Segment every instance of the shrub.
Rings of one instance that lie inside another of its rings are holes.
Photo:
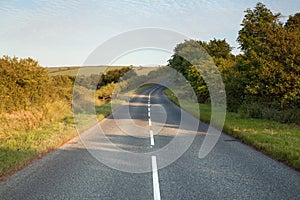
[[[111,97],[113,92],[114,92],[115,87],[115,83],[113,82],[108,84],[104,86],[103,86],[98,90],[96,92],[96,96],[101,99],[106,99]]]
[[[52,92],[50,87],[51,79],[45,69],[39,66],[38,62],[30,58],[24,59],[12,58],[5,56],[0,59],[0,88],[1,92],[0,99],[0,112],[10,112],[22,109],[26,110],[35,106],[41,106],[45,103],[49,101]]]
[[[36,128],[44,124],[59,120],[68,115],[70,115],[70,105],[72,94],[72,80],[67,76],[57,76],[51,77],[44,68],[39,65],[38,62],[30,58],[25,59],[11,58],[7,56],[2,57],[4,58],[0,58],[0,92],[1,90],[0,99],[0,131],[19,130],[26,130]]]
[[[245,118],[260,118],[272,120],[283,123],[291,123],[300,124],[300,109],[295,108],[295,109],[290,108],[284,109],[280,109],[275,107],[271,104],[263,103],[259,104],[257,103],[254,103],[250,104],[245,104],[240,107],[239,112],[240,117]]]

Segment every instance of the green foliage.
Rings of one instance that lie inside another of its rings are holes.
[[[210,56],[214,57],[215,58],[222,58],[224,59],[229,58],[234,56],[231,54],[231,50],[233,49],[226,41],[225,39],[221,40],[213,38],[215,39],[211,40],[210,40],[208,44],[204,45],[204,47]]]
[[[38,62],[30,58],[24,59],[12,58],[5,56],[0,59],[0,88],[1,92],[0,97],[1,104],[0,105],[0,131],[21,130],[27,130],[35,128],[47,123],[59,120],[67,114],[70,114],[70,109],[72,94],[72,79],[67,76],[50,76],[45,69],[39,66]]]
[[[98,90],[96,92],[96,96],[101,99],[106,99],[111,97],[114,91],[115,87],[115,83],[113,82],[111,83],[110,83],[102,87]]]
[[[76,84],[73,90],[73,103],[72,108],[75,113],[89,114],[95,112],[95,106],[98,102],[103,100],[105,101],[111,98],[113,93],[117,93],[121,90],[128,87],[127,80],[130,77],[135,78],[136,74],[131,67],[124,67],[122,68],[118,67],[111,70],[110,69],[102,74],[81,75],[76,77]]]
[[[199,102],[205,103],[210,101],[210,97],[207,85],[207,83],[216,87],[210,87],[217,90],[214,92],[220,92],[218,82],[215,77],[216,70],[212,67],[214,64],[212,60],[213,58],[218,64],[223,63],[224,65],[224,60],[228,59],[234,59],[234,56],[230,53],[232,48],[230,46],[225,40],[221,40],[213,39],[207,43],[202,41],[191,40],[185,41],[179,44],[175,48],[175,53],[169,61],[168,66],[176,70],[183,75],[193,88]]]
[[[243,113],[244,116],[262,118],[273,119],[282,122],[291,122],[298,123],[299,119],[298,114],[290,114],[293,109],[298,113],[300,104],[300,17],[300,13],[290,16],[286,23],[282,24],[279,20],[282,14],[278,13],[274,14],[262,3],[258,3],[254,9],[247,9],[242,23],[242,27],[239,33],[237,41],[240,43],[240,48],[245,53],[234,57],[231,53],[232,49],[226,41],[214,39],[207,42],[191,40],[178,44],[175,48],[175,53],[169,61],[168,65],[176,70],[183,75],[193,88],[197,96],[199,102],[204,103],[210,101],[207,85],[207,78],[203,79],[204,75],[213,74],[210,70],[210,60],[205,53],[198,50],[198,46],[201,45],[205,51],[210,54],[222,75],[225,85],[227,100],[227,109],[231,111]],[[277,113],[280,117],[272,117],[272,113]],[[212,84],[215,80],[210,80]]]
[[[300,102],[300,64],[299,59],[300,45],[299,22],[300,15],[296,14],[290,17],[284,25],[279,21],[280,13],[274,14],[262,4],[258,3],[254,9],[246,9],[245,16],[242,24],[242,28],[239,32],[238,40],[240,47],[244,54],[237,56],[234,60],[227,59],[217,63],[222,74],[226,89],[228,107],[229,111],[238,111],[242,116],[271,119],[282,122],[290,122],[299,123],[298,114],[290,114],[293,109],[294,113],[298,113]]]
[[[131,67],[124,67],[120,69],[118,69],[110,70],[105,73],[101,75],[99,83],[97,87],[98,89],[102,86],[106,85],[113,82],[115,83],[119,81],[119,79],[123,77],[127,72],[132,71],[131,73],[133,73],[133,71]]]
[[[262,4],[259,2],[253,10],[247,9],[245,17],[242,24],[243,28],[240,30],[238,40],[245,55],[244,63],[247,67],[247,75],[244,77],[246,80],[245,94],[247,98],[247,103],[256,102],[277,102],[282,108],[300,105],[299,104],[300,88],[300,64],[299,60],[300,40],[299,31],[295,27],[298,22],[299,15],[291,16],[285,25],[279,22],[280,13],[274,14]]]
[[[256,7],[252,10],[248,9],[244,12],[246,13],[242,23],[242,28],[239,32],[239,35],[237,41],[241,44],[240,49],[246,53],[244,54],[250,55],[252,51],[253,51],[260,55],[260,54],[269,50],[265,47],[269,47],[268,36],[273,33],[274,28],[281,25],[279,21],[280,13],[274,14],[262,3],[257,3]]]
[[[71,104],[72,98],[72,94],[73,84],[75,80],[73,76],[61,75],[56,75],[51,77],[52,79],[52,83],[51,88],[53,88],[55,92],[55,93],[52,94],[52,96],[56,95],[56,97],[55,99],[65,100],[70,104]]]
[[[43,68],[38,65],[38,62],[30,58],[24,59],[12,58],[5,56],[0,59],[0,89],[1,93],[0,100],[0,112],[10,112],[15,111],[21,109],[27,110],[34,106],[39,106],[43,104],[51,99],[51,94],[49,86],[51,83],[51,79]]]
[[[194,91],[197,96],[198,102],[203,103],[207,102],[209,98],[209,92],[205,82],[200,72],[195,66],[191,66],[188,71],[187,75],[187,79],[190,83]]]
[[[210,70],[210,60],[204,52],[197,49],[200,44],[206,52],[210,54],[222,75],[225,85],[227,100],[227,109],[231,111],[243,113],[244,116],[272,119],[282,122],[291,122],[298,123],[299,119],[298,114],[290,114],[292,109],[296,111],[293,113],[299,113],[300,105],[300,13],[290,16],[285,25],[279,21],[281,14],[279,13],[273,14],[263,3],[257,3],[254,9],[247,9],[242,24],[237,40],[243,53],[237,56],[231,54],[232,49],[225,40],[214,39],[207,42],[192,40],[185,41],[177,45],[174,51],[175,53],[169,61],[169,66],[175,69],[184,76],[193,88],[197,96],[199,102],[209,102],[209,94],[206,82],[214,83],[214,79],[204,81],[204,75],[213,74]],[[276,117],[272,117],[272,113],[276,113]]]
[[[290,108],[282,110],[283,109],[278,108],[276,104],[264,103],[260,102],[260,103],[256,102],[255,103],[249,104],[243,104],[239,109],[239,115],[243,118],[260,118],[272,120],[283,123],[291,123],[300,124],[300,110],[298,109],[294,109]]]
[[[293,32],[294,31],[299,31],[300,27],[299,28],[300,22],[300,13],[297,13],[293,16],[289,16],[289,18],[286,23],[285,26],[286,30],[287,28],[288,30]]]
[[[29,164],[32,160],[61,145],[70,139],[77,135],[74,125],[74,121],[71,110],[71,105],[73,86],[75,80],[74,76],[64,75],[50,75],[32,59],[21,59],[4,57],[0,59],[0,91],[1,89],[0,120],[0,178]],[[81,117],[84,124],[91,119],[89,113],[95,111],[99,119],[101,119],[111,113],[110,104],[96,105],[95,110],[88,110],[91,104],[93,107],[95,99],[91,98],[93,90],[78,85],[79,90],[74,90],[74,99],[79,98],[84,102],[82,107],[74,107],[89,114],[82,113]],[[90,79],[92,81],[99,77],[91,76]]]

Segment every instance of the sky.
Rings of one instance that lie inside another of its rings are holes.
[[[90,54],[103,43],[113,37],[128,31],[150,27],[171,30],[184,35],[188,38],[205,41],[215,38],[224,39],[234,48],[232,53],[239,54],[238,44],[236,40],[244,14],[245,9],[255,7],[257,0],[165,0],[125,0],[121,1],[111,0],[37,0],[0,0],[0,56],[7,55],[22,58],[30,57],[38,60],[41,65],[46,67],[57,66],[82,66]],[[121,55],[110,64],[114,65],[165,65],[173,53],[152,49],[141,49],[125,55]],[[288,16],[300,12],[300,5],[299,0],[267,0],[262,2],[274,13],[280,12],[283,16],[282,21],[286,20]],[[98,66],[104,63],[93,63]]]

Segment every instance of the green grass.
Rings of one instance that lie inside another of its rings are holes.
[[[299,171],[300,171],[300,126],[295,124],[285,124],[270,120],[263,119],[249,118],[242,118],[239,114],[231,112],[227,112],[224,126],[223,131],[232,136],[274,158],[285,163],[290,166]],[[211,109],[210,105],[206,104],[199,104],[200,116],[200,120],[209,123],[211,114]],[[171,91],[167,89],[165,93],[169,98],[173,102],[178,105],[178,100]],[[190,109],[187,102],[185,102],[183,108],[187,111],[193,115],[197,117],[194,109]]]
[[[62,121],[46,125],[40,127],[32,130],[12,130],[7,134],[1,134],[0,143],[0,177],[11,173],[27,165],[36,158],[41,156],[46,153],[59,146],[73,137],[77,135],[73,124]]]

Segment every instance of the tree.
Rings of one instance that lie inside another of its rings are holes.
[[[215,85],[215,86],[210,88],[219,88],[217,85],[218,80],[215,79],[216,70],[213,69],[214,64],[213,59],[219,62],[220,59],[228,59],[233,57],[230,53],[231,49],[230,45],[224,40],[219,40],[215,39],[207,43],[202,41],[192,40],[187,40],[177,45],[174,50],[175,53],[169,61],[168,67],[169,66],[176,70],[183,75],[193,88],[196,95],[200,103],[205,103],[210,101],[210,97],[208,89],[206,84]],[[210,83],[205,83],[208,81]]]
[[[195,66],[191,66],[188,71],[187,78],[189,82],[194,90],[194,91],[197,96],[198,102],[201,103],[206,103],[209,99],[209,92],[205,82],[200,72]]]
[[[294,66],[295,65],[299,66],[300,64],[300,13],[296,13],[295,15],[291,15],[287,21],[284,27],[286,31],[287,34],[286,43],[285,45],[290,48],[286,48],[286,57],[285,61],[289,62],[288,63],[288,65]],[[299,76],[299,67],[298,70],[295,70],[294,73],[298,73]]]
[[[102,86],[104,86],[110,83],[114,82],[114,83],[118,82],[120,78],[121,78],[128,72],[132,70],[132,68],[130,67],[124,67],[120,69],[110,70],[106,72],[107,73],[101,75],[100,80],[97,87],[98,89]]]
[[[208,41],[210,42],[206,45],[206,49],[210,56],[214,57],[215,58],[228,58],[234,56],[231,53],[232,47],[227,43],[225,39],[221,40],[217,39],[213,38],[215,39]]]
[[[265,5],[261,3],[257,3],[255,8],[253,10],[249,9],[245,10],[245,15],[241,25],[242,28],[239,33],[237,40],[239,42],[241,50],[247,55],[250,55],[253,51],[259,55],[263,52],[269,51],[269,48],[265,49],[269,46],[267,39],[268,39],[268,34],[272,34],[274,27],[282,25],[279,21],[281,14],[279,13],[273,14]]]
[[[289,16],[289,18],[286,23],[285,26],[289,31],[299,31],[300,27],[300,13],[297,13],[294,15]]]
[[[299,72],[299,46],[299,32],[295,31],[298,21],[299,15],[291,16],[285,26],[279,21],[281,15],[280,13],[274,14],[261,3],[258,3],[253,10],[249,9],[246,10],[242,25],[242,29],[239,31],[238,42],[240,43],[240,47],[245,54],[244,64],[239,66],[247,66],[247,74],[243,73],[244,77],[243,79],[246,86],[244,91],[247,103],[255,102],[270,104],[277,104],[281,109],[286,106],[297,105],[300,87]]]

